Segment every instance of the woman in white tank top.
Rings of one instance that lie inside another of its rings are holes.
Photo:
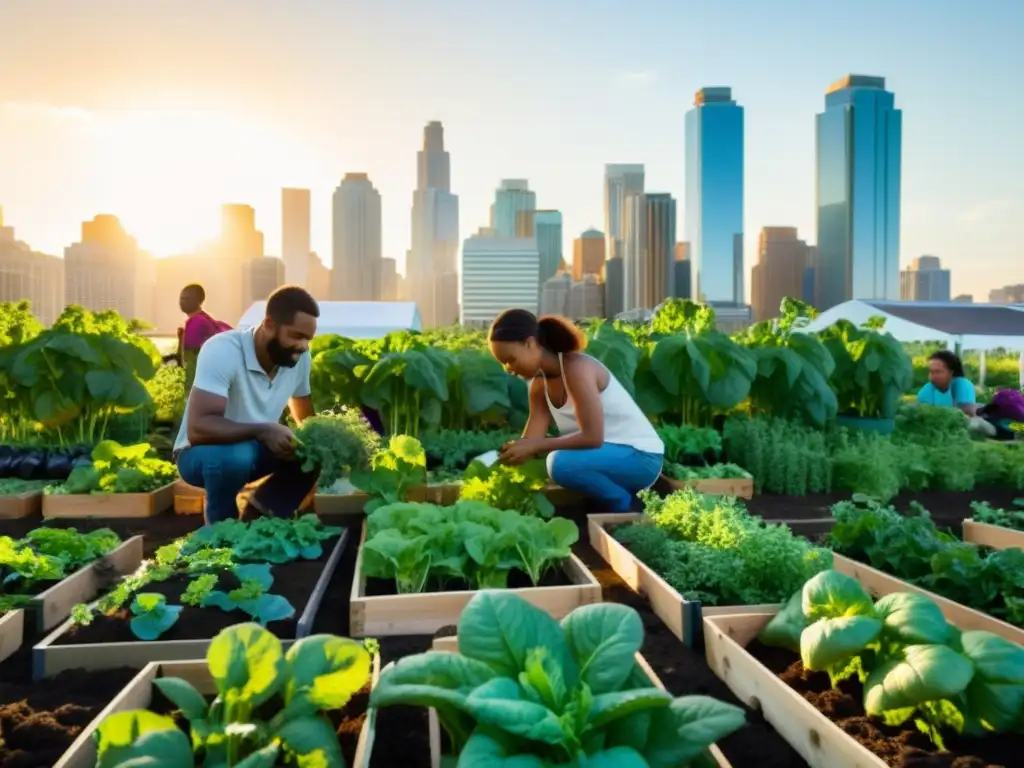
[[[546,453],[549,475],[560,486],[596,497],[615,512],[630,510],[637,492],[653,485],[662,470],[664,447],[653,426],[622,385],[601,362],[582,353],[587,339],[570,321],[550,315],[538,319],[527,310],[513,309],[504,311],[492,325],[489,337],[492,354],[511,373],[530,381],[530,415],[522,437],[503,446],[501,462],[515,465]],[[556,426],[559,437],[547,437],[551,425]]]

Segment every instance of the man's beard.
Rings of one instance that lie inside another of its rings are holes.
[[[267,344],[267,350],[271,360],[275,366],[292,368],[296,366],[301,356],[301,352],[298,348],[286,347],[279,342],[276,338],[271,338]]]

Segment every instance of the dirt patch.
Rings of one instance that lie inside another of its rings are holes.
[[[284,596],[296,608],[293,618],[269,623],[267,629],[282,638],[295,638],[298,621],[313,591],[336,542],[337,538],[324,542],[324,554],[317,560],[295,562],[272,566],[273,582],[269,593]],[[231,625],[250,620],[247,615],[239,611],[225,612],[217,608],[198,608],[184,605],[178,620],[169,630],[160,636],[159,641],[209,639]],[[57,638],[55,645],[76,645],[93,643],[138,642],[130,627],[131,614],[127,607],[110,616],[98,615],[89,625],[76,627]],[[190,577],[176,576],[170,579],[146,586],[142,591],[163,594],[170,605],[182,605],[180,598],[190,582]],[[220,574],[218,589],[229,590],[238,586],[238,581],[232,574]]]
[[[1019,764],[1020,756],[1024,751],[1024,736],[1017,734],[991,735],[977,740],[952,733],[943,733],[946,751],[940,751],[911,723],[898,727],[887,726],[877,718],[867,716],[864,711],[862,684],[856,679],[846,680],[836,689],[832,688],[827,674],[806,671],[792,652],[755,643],[748,647],[752,655],[849,735],[894,768],[1002,768]]]
[[[132,668],[119,668],[100,671],[69,670],[47,680],[29,684],[3,683],[0,687],[0,768],[51,768],[82,731],[95,717],[127,684],[138,672]]]

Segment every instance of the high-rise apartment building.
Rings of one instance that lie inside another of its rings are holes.
[[[616,257],[607,259],[605,266],[605,312],[607,318],[612,319],[624,311],[624,275],[623,257]]]
[[[495,193],[495,199],[491,207],[491,218],[490,227],[498,237],[515,237],[522,238],[534,236],[534,223],[536,211],[536,194],[529,189],[528,181],[524,179],[503,179]]]
[[[744,109],[732,98],[731,87],[708,87],[697,91],[693,107],[685,116],[685,241],[690,244],[694,298],[712,303],[739,305],[744,301],[743,241],[744,191]]]
[[[899,262],[902,125],[902,111],[895,108],[894,94],[886,90],[884,78],[849,74],[826,90],[824,111],[817,115],[817,207],[818,251],[817,288],[819,309],[824,310],[850,299],[898,299],[900,290]]]
[[[332,299],[347,301],[379,301],[381,296],[382,229],[381,197],[366,173],[347,173],[333,195],[332,225],[333,229]]]
[[[459,241],[459,198],[450,192],[450,156],[444,147],[443,126],[435,120],[425,126],[423,148],[417,154],[417,187],[413,194],[411,247],[407,253],[403,298],[417,303],[424,329],[452,324],[459,316],[458,272],[457,267]]]
[[[901,299],[907,301],[949,302],[951,298],[951,275],[950,270],[942,268],[940,258],[933,256],[921,256],[913,260],[909,268],[901,272]]]
[[[151,256],[139,250],[136,240],[125,231],[117,217],[103,214],[83,223],[81,241],[66,248],[64,260],[65,284],[65,304],[78,304],[91,311],[114,309],[126,318],[153,322],[156,276],[155,265]]]
[[[556,210],[537,210],[534,216],[534,234],[537,244],[540,262],[540,280],[541,284],[558,272],[562,264],[563,229],[561,212]]]
[[[623,271],[624,310],[652,309],[672,295],[672,264],[674,257],[676,238],[676,201],[668,193],[642,193],[627,195],[625,202],[625,211]]]
[[[281,253],[285,268],[285,280],[288,284],[297,285],[308,289],[308,265],[311,248],[311,190],[284,188],[282,192],[282,248]]]
[[[573,257],[572,270],[574,280],[581,280],[587,274],[603,277],[605,262],[605,234],[592,228],[583,232],[573,243]]]
[[[45,325],[51,325],[65,306],[64,261],[57,257],[33,251],[28,244],[16,239],[14,226],[3,226],[2,208],[0,211],[0,302],[10,302],[29,301],[34,315]]]
[[[554,315],[567,316],[569,296],[573,278],[568,273],[559,273],[544,281],[541,292],[539,311],[541,315]]]
[[[754,320],[759,321],[778,317],[782,300],[787,297],[804,300],[807,270],[812,267],[812,249],[799,237],[796,227],[763,227],[760,233],[758,244],[758,261],[752,269],[751,284],[751,303]]]
[[[264,301],[278,288],[285,284],[287,268],[283,260],[272,256],[266,256],[246,262],[244,270],[243,306],[247,309],[255,302]]]
[[[592,274],[585,274],[581,280],[574,280],[570,286],[566,316],[575,321],[600,318],[605,316],[604,300],[605,296],[605,287],[598,277]]]
[[[539,255],[535,238],[500,237],[486,231],[465,239],[463,244],[461,277],[460,322],[471,327],[487,327],[504,309],[521,308],[537,313],[539,300]]]
[[[330,300],[332,273],[315,252],[310,252],[308,256],[307,279],[307,289],[317,302]]]
[[[221,237],[218,249],[220,255],[243,262],[253,259],[262,258],[265,254],[263,233],[256,229],[254,207],[244,204],[224,204],[222,208],[222,224]]]
[[[606,164],[604,180],[604,202],[606,247],[605,251],[606,259],[620,258],[624,256],[623,236],[626,216],[625,204],[627,196],[644,192],[645,173],[643,164]],[[621,305],[621,299],[615,305]]]
[[[381,261],[381,295],[380,299],[383,301],[398,301],[398,287],[399,275],[397,271],[397,263],[395,259],[389,258],[383,258]]]

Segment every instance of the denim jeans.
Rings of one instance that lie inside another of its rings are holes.
[[[638,491],[651,487],[661,473],[663,462],[663,454],[647,453],[622,444],[606,443],[599,448],[576,450],[557,450],[547,456],[548,475],[560,486],[594,497],[603,502],[614,512],[629,511],[633,499]]]
[[[258,509],[282,517],[293,515],[316,484],[320,472],[303,472],[299,463],[278,458],[261,443],[255,440],[238,443],[191,446],[181,451],[175,460],[183,481],[206,490],[205,515],[207,524],[238,517],[237,496],[247,484],[264,477],[268,477],[256,490],[253,499]]]

